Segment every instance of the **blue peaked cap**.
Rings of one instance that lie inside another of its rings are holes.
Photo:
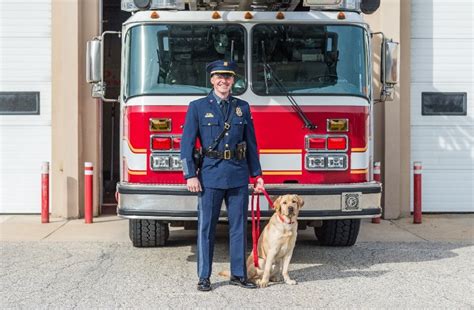
[[[225,73],[235,75],[235,71],[237,67],[237,64],[233,61],[216,60],[208,64],[207,63],[206,69],[207,71],[211,76],[216,73]]]

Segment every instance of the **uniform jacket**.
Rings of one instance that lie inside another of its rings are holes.
[[[230,122],[232,127],[214,150],[223,151],[227,148],[234,151],[237,144],[243,141],[247,143],[246,159],[242,160],[233,159],[227,160],[210,158],[205,156],[201,170],[197,172],[192,156],[195,146],[196,138],[200,139],[201,144],[204,150],[211,145],[224,128],[225,118],[222,111],[217,104],[212,91],[207,97],[192,101],[189,105],[185,121],[181,144],[181,155],[184,177],[186,179],[197,176],[204,187],[227,189],[247,185],[249,181],[249,176],[255,177],[261,174],[261,167],[259,161],[254,128],[249,105],[246,101],[230,96],[229,101],[228,113],[234,113]]]

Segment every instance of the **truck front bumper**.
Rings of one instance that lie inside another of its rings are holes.
[[[368,182],[366,183],[358,183],[322,185],[282,184],[269,184],[265,187],[270,196],[277,196],[287,194],[298,194],[304,199],[305,203],[297,218],[310,220],[333,219],[368,218],[381,216],[381,196],[382,188],[379,182]],[[124,218],[135,219],[152,219],[168,221],[197,221],[197,194],[189,192],[185,185],[170,185],[119,183],[116,188],[119,195],[118,215]],[[273,211],[268,205],[264,197],[260,197],[261,219],[271,218]],[[222,208],[219,220],[227,221],[227,212]],[[251,191],[249,186],[249,196]],[[249,210],[249,219],[251,215]]]

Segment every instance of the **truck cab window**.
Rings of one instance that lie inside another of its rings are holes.
[[[252,33],[252,87],[255,93],[260,95],[311,94],[342,94],[366,96],[364,90],[367,86],[368,67],[366,61],[365,37],[363,28],[354,26],[311,25],[305,24],[285,25],[263,24],[254,27]]]
[[[132,27],[129,32],[130,55],[128,73],[128,82],[127,97],[152,94],[157,95],[171,95],[188,94],[205,95],[212,89],[206,71],[206,64],[218,59],[227,60],[233,59],[238,65],[236,82],[233,91],[235,95],[241,94],[246,89],[245,66],[245,31],[242,26],[229,24],[225,25],[179,24],[155,24]]]

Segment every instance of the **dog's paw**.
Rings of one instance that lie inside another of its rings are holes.
[[[291,285],[296,285],[297,283],[295,280],[289,279],[284,281],[286,282],[284,283]]]
[[[267,287],[269,282],[267,281],[265,281],[261,279],[260,279],[256,281],[257,286],[261,288],[263,288]]]

